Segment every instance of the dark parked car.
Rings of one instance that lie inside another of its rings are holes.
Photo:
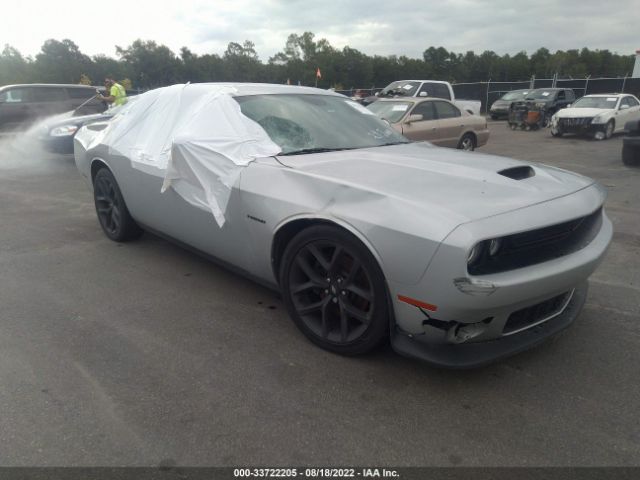
[[[106,105],[97,99],[91,99],[96,95],[97,87],[78,85],[38,84],[24,84],[22,85],[11,85],[0,87],[0,132],[8,132],[25,130],[39,119],[53,115],[75,110],[82,106],[77,113],[81,115],[100,113],[106,109]]]
[[[73,140],[76,133],[81,127],[89,124],[110,119],[124,107],[124,105],[119,106],[113,106],[102,113],[88,115],[74,116],[75,112],[69,112],[69,116],[64,118],[56,118],[49,122],[44,123],[35,133],[44,149],[52,153],[61,154],[73,154]],[[128,102],[133,101],[137,97],[128,97]]]
[[[627,133],[623,140],[622,160],[625,165],[632,166],[640,166],[640,120],[626,122],[625,127]]]
[[[525,89],[523,90],[514,90],[505,94],[497,100],[491,105],[490,112],[491,119],[496,120],[501,117],[508,117],[510,107],[513,102],[523,100],[532,89]]]
[[[525,98],[526,101],[534,104],[536,108],[545,112],[549,119],[557,111],[568,106],[576,100],[575,94],[572,89],[556,88],[541,88],[529,91]]]

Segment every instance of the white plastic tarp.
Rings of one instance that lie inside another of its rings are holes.
[[[270,138],[261,126],[241,113],[239,104],[231,97],[237,90],[228,86],[186,84],[158,89],[144,94],[133,104],[114,119],[100,140],[113,151],[130,158],[132,167],[163,177],[162,193],[171,187],[188,202],[198,207],[210,210],[221,228],[225,221],[224,213],[233,187],[240,175],[241,169],[257,158],[277,155],[282,150]]]

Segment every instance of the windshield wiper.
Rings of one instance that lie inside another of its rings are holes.
[[[314,148],[307,148],[288,152],[279,154],[279,156],[297,155],[302,154],[320,153],[338,151],[354,149],[352,148],[335,148],[319,147]]]

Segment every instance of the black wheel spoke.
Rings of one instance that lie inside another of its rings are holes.
[[[330,303],[327,296],[327,300],[324,303],[322,307],[321,330],[321,334],[324,339],[327,339],[329,332],[329,314],[328,312]]]
[[[324,318],[324,308],[328,302],[327,298],[322,300],[302,306],[297,307],[297,310],[300,315],[307,315],[317,311],[322,310],[323,316]]]
[[[307,250],[316,260],[327,273],[329,272],[330,265],[328,261],[324,257],[321,252],[316,245],[312,244],[307,246]]]
[[[338,262],[342,254],[344,249],[340,246],[339,245],[335,247],[329,267],[329,271],[330,275],[334,275],[337,271]]]
[[[308,290],[319,287],[319,285],[312,281],[307,281],[307,282],[295,284],[292,285],[290,290],[292,294],[295,294],[303,292],[307,290]]]
[[[323,277],[316,273],[304,258],[303,259],[301,255],[297,255],[295,260],[297,265],[303,272],[309,280],[319,286],[328,284],[323,278]]]
[[[113,207],[111,212],[111,216],[114,227],[114,230],[119,228],[121,219],[120,214],[117,208]]]
[[[364,324],[368,324],[371,320],[371,316],[370,312],[365,312],[359,309],[354,306],[346,299],[341,299],[341,306],[345,311],[347,313],[352,317]]]
[[[370,292],[353,284],[346,287],[346,290],[369,302],[373,300],[373,296],[372,292]]]
[[[347,276],[344,281],[344,285],[347,286],[351,285],[355,279],[357,274],[361,268],[361,264],[358,260],[354,258],[353,261],[351,268]]]
[[[341,341],[346,343],[348,336],[348,318],[346,310],[344,306],[344,302],[340,302],[340,325]]]

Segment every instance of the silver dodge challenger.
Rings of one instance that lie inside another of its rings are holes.
[[[104,133],[118,128],[118,119],[83,127],[75,137],[75,162],[93,191],[98,220],[107,237],[118,242],[134,240],[146,230],[194,249],[211,259],[278,290],[293,321],[307,338],[322,348],[345,355],[362,354],[389,340],[396,352],[441,366],[463,368],[480,366],[529,348],[569,326],[580,313],[587,294],[587,279],[603,258],[612,237],[612,225],[603,208],[606,192],[596,181],[561,169],[489,155],[439,148],[425,142],[412,143],[352,100],[332,92],[303,87],[249,84],[194,84],[181,87],[178,102],[149,101],[129,125],[140,127],[133,144],[163,121],[176,124],[165,128],[156,157],[118,146],[117,135]],[[227,177],[228,194],[217,199],[218,216],[204,203],[193,200],[201,190],[214,201],[216,168],[206,167],[234,157],[254,137],[271,147],[269,155],[253,154],[239,162],[229,162],[238,174]],[[180,141],[190,129],[198,129],[198,139],[185,154]],[[209,122],[181,113],[204,98],[194,115],[209,115]],[[248,129],[231,149],[233,133],[241,123]],[[197,166],[188,171],[171,164],[182,158]],[[167,182],[167,170],[183,172],[172,177],[177,183]],[[158,135],[147,134],[147,146]],[[135,105],[144,105],[144,95]]]

